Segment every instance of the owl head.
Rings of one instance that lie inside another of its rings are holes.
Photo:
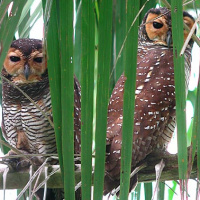
[[[146,13],[140,26],[139,33],[139,42],[146,43],[152,43],[165,46],[170,47],[173,45],[172,36],[171,13],[170,9],[164,8],[152,8]],[[183,14],[183,19],[185,24],[191,29],[194,23],[195,22],[193,17],[188,13],[184,11]],[[184,30],[184,39],[185,41],[188,35],[188,31]],[[193,45],[193,41],[191,38],[189,45]]]
[[[47,68],[46,62],[44,58],[42,46],[42,40],[22,38],[24,39],[20,39],[13,41],[8,52],[4,62],[4,67],[3,69],[6,74],[10,79],[12,82],[20,84],[40,81],[43,75]]]

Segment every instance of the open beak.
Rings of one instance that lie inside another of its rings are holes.
[[[30,68],[29,64],[25,63],[24,68],[24,75],[26,79],[27,80],[28,80],[30,73]]]
[[[172,35],[171,31],[168,31],[167,33],[166,42],[169,49],[172,43]]]

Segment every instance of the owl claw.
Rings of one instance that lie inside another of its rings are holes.
[[[28,168],[31,164],[31,161],[27,159],[22,159],[24,160],[20,160],[17,164],[17,169],[16,167],[17,171],[18,171],[22,169]]]
[[[19,161],[19,159],[12,158],[10,159],[3,159],[5,166],[6,164],[11,172],[17,171],[20,171],[21,169],[25,167],[25,166],[22,167]]]
[[[17,156],[18,154],[11,150],[5,155],[7,157],[5,158],[3,158],[3,162],[8,166],[11,171],[19,171],[27,169],[31,164],[38,165],[38,159],[35,157],[28,159],[30,158],[24,157],[12,157],[13,156]],[[21,151],[23,154],[23,155],[27,154],[27,152]],[[11,158],[6,158],[9,157],[10,156]]]
[[[15,168],[16,164],[14,164],[14,162],[8,159],[4,159],[3,157],[1,164],[5,165],[10,169],[8,170],[12,172],[17,170],[15,170],[16,166]]]

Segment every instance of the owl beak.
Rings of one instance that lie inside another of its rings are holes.
[[[28,63],[27,62],[24,66],[24,75],[26,79],[27,81],[30,74],[30,67]]]
[[[167,33],[166,42],[169,49],[172,43],[172,35],[171,31],[168,31]]]

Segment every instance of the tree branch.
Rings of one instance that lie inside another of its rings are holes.
[[[150,182],[155,181],[155,165],[157,164],[163,159],[165,163],[165,166],[162,173],[160,181],[171,180],[178,180],[178,166],[177,155],[175,154],[170,154],[167,152],[155,152],[146,157],[145,161],[143,162],[147,163],[147,167],[141,170],[138,174],[138,178],[139,182]],[[7,176],[6,185],[6,189],[21,189],[26,185],[29,180],[29,170],[22,170],[24,171],[14,172],[8,172]],[[61,188],[63,187],[60,170],[53,175],[52,175],[48,181],[47,186],[49,188]],[[79,183],[81,179],[81,165],[79,164],[80,165],[76,165],[75,179],[75,184]],[[195,155],[195,159],[193,167],[190,178],[194,179],[195,178],[197,177],[197,159]],[[3,189],[3,175],[4,169],[0,169],[0,189]],[[59,165],[53,165],[48,168],[49,175],[54,170],[59,168]],[[40,179],[40,183],[41,182],[45,179],[45,173],[46,172],[42,171]]]

